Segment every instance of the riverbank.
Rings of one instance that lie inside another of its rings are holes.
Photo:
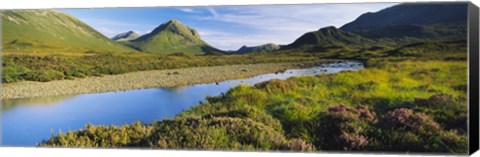
[[[100,77],[90,77],[72,80],[62,80],[46,82],[37,82],[27,81],[2,85],[2,92],[1,99],[8,99],[33,98],[56,96],[106,92],[138,89],[147,88],[154,88],[182,86],[194,84],[211,83],[234,79],[246,78],[262,74],[278,72],[287,69],[300,68],[304,68],[318,65],[328,61],[321,61],[323,62],[279,63],[251,64],[241,65],[233,65],[206,67],[185,68],[181,69],[159,70],[145,71],[135,72],[117,75],[108,75]]]
[[[6,117],[12,119],[7,128],[30,127],[35,124],[21,123],[18,119],[36,123],[49,120],[37,115],[38,110],[49,113],[46,117],[56,119],[51,123],[60,123],[51,128],[59,128],[67,122],[69,126],[74,122],[82,121],[74,118],[89,118],[93,115],[102,115],[101,122],[89,122],[103,124],[98,126],[88,125],[81,129],[57,134],[37,145],[43,147],[94,147],[117,148],[132,147],[172,149],[246,150],[271,151],[289,151],[293,148],[300,148],[305,151],[310,150],[328,151],[343,150],[421,152],[464,153],[468,151],[467,120],[468,116],[467,93],[467,65],[465,61],[392,61],[380,66],[362,70],[336,73],[332,75],[318,75],[314,77],[297,77],[286,80],[271,80],[256,86],[237,86],[218,96],[213,95],[204,100],[202,96],[200,102],[192,96],[195,101],[189,101],[194,105],[167,101],[161,95],[178,99],[189,98],[191,91],[178,91],[179,97],[164,92],[156,91],[156,95],[144,94],[154,98],[146,103],[140,93],[132,94],[137,100],[125,103],[129,110],[123,110],[121,103],[129,98],[101,99],[103,105],[96,105],[87,100],[83,103],[79,103],[74,100],[49,107],[32,109],[26,106],[15,111],[15,117]],[[112,125],[108,119],[128,119],[136,114],[157,116],[147,119],[133,118],[127,122],[140,121],[144,123],[131,123],[127,125]],[[178,111],[172,119],[157,115]],[[20,131],[6,130],[17,137],[22,137]],[[179,110],[165,110],[183,106],[189,109]],[[32,128],[24,131],[30,136]],[[71,113],[66,120],[63,113]],[[67,110],[75,105],[80,107],[71,110]],[[120,116],[109,115],[116,111]],[[157,101],[161,101],[161,105],[155,105]],[[94,108],[94,112],[88,112],[90,108]],[[154,105],[155,110],[147,106]],[[35,113],[31,117],[28,113]]]

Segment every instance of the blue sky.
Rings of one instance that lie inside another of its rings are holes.
[[[85,9],[62,9],[60,11],[73,15],[108,37],[112,37],[117,34],[131,30],[141,34],[148,33],[161,24],[171,19],[176,19],[192,28],[196,29],[204,41],[215,47],[225,50],[235,50],[239,48],[243,45],[254,46],[268,43],[285,44],[289,44],[304,33],[317,30],[323,27],[330,26],[340,27],[344,24],[352,21],[363,13],[370,12],[375,12],[391,6],[396,5],[396,3],[366,3],[362,4],[326,4],[304,5],[281,5],[237,6],[212,6],[190,7],[169,7],[147,8],[107,8]]]

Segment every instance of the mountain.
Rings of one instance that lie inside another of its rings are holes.
[[[128,31],[128,32],[121,33],[113,37],[112,40],[119,41],[128,41],[136,39],[141,36],[137,33],[132,31]]]
[[[292,43],[282,48],[283,49],[311,48],[322,48],[336,46],[359,46],[373,43],[373,41],[353,33],[343,31],[332,26],[322,28],[317,31],[310,32],[306,33],[297,39]]]
[[[368,38],[376,39],[389,38],[398,40],[399,39],[406,39],[410,40],[415,39],[420,40],[424,39],[429,40],[466,40],[467,28],[467,3],[463,2],[443,3],[408,3],[396,5],[379,11],[374,13],[369,12],[361,15],[355,20],[346,24],[340,28],[341,30],[355,33]]]
[[[277,50],[281,49],[280,48],[280,46],[272,43],[268,43],[263,45],[250,47],[245,46],[245,45],[241,47],[241,48],[234,52],[232,53],[241,54],[257,52],[269,52]]]
[[[96,51],[100,52],[134,52],[134,50],[116,42],[106,37],[84,23],[72,16],[57,11],[49,10],[7,10],[5,11],[0,11],[0,15],[2,18],[2,38],[3,50],[6,52],[49,53],[53,52],[58,53],[80,53]]]
[[[156,28],[151,32],[124,44],[138,50],[151,53],[166,54],[178,53],[193,54],[202,54],[223,53],[222,51],[215,48],[211,46],[201,39],[197,31],[183,24],[177,20],[171,20],[167,22],[162,24]]]

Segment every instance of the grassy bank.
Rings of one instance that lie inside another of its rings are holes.
[[[160,70],[142,71],[116,75],[107,75],[100,77],[89,77],[71,80],[58,80],[46,82],[39,82],[27,81],[5,84],[2,85],[2,92],[1,99],[34,98],[92,93],[148,88],[170,87],[174,87],[195,84],[219,82],[222,81],[250,77],[267,73],[272,73],[286,69],[312,66],[303,61],[302,63],[274,63],[252,64],[246,64],[202,67],[195,67],[175,69],[165,70]]]
[[[91,52],[86,54],[78,55],[53,54],[49,53],[45,54],[34,54],[12,53],[7,52],[2,55],[3,63],[2,83],[11,83],[25,81],[47,82],[49,81],[82,78],[90,76],[94,76],[113,75],[139,71],[174,69],[196,67],[247,64],[272,63],[310,61],[319,60],[315,55],[309,54],[290,55],[286,54],[267,54],[245,55],[201,55],[197,56],[191,55],[185,55],[180,53],[169,55],[156,55],[144,53],[109,53]]]
[[[396,60],[413,59],[456,60],[466,60],[466,42],[462,41],[455,42],[428,42],[406,45],[398,47],[384,46],[375,46],[360,48],[362,49],[346,46],[337,46],[321,48],[314,51],[296,52],[260,53],[237,55],[187,55],[182,53],[178,53],[167,55],[158,55],[138,52],[134,53],[117,53],[99,52],[91,51],[83,53],[67,53],[57,54],[49,52],[41,53],[2,52],[2,58],[3,62],[2,69],[2,83],[9,83],[28,81],[47,82],[49,81],[82,78],[90,76],[94,76],[113,75],[139,71],[175,69],[182,68],[245,64],[272,63],[313,61],[324,59],[351,59],[363,61],[372,60],[373,57],[383,61],[386,57]]]
[[[410,152],[466,153],[468,149],[467,142],[467,97],[466,93],[467,83],[467,65],[465,61],[442,60],[429,60],[423,61],[369,61],[369,68],[361,71],[353,71],[334,74],[291,78],[287,80],[273,80],[253,86],[238,86],[219,96],[207,98],[207,102],[203,102],[173,118],[147,124],[136,123],[131,125],[117,126],[97,126],[87,125],[85,129],[59,134],[41,143],[40,146],[96,147],[145,147],[179,149],[240,150],[292,150],[297,151],[330,150],[383,151]]]

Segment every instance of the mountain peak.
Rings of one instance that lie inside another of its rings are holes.
[[[186,28],[186,25],[185,25],[179,21],[175,19],[172,19],[162,24],[163,25],[167,27],[181,27],[185,26]]]
[[[179,21],[175,19],[172,19],[162,24],[156,28],[150,33],[149,33],[147,37],[157,34],[161,32],[170,32],[183,36],[187,38],[194,39],[200,39],[200,37],[196,30],[193,29],[187,26]]]
[[[267,43],[259,46],[255,46],[249,47],[245,45],[241,47],[241,48],[236,51],[237,54],[241,54],[255,52],[269,52],[274,51],[280,49],[280,46],[276,44],[271,43]]]
[[[468,3],[464,2],[452,2],[450,3],[408,3],[400,4],[387,8],[381,10],[377,12],[372,13],[372,12],[365,13],[361,15],[353,21],[344,25],[340,29],[347,31],[354,31],[364,29],[368,29],[384,27],[388,26],[409,25],[417,25],[440,24],[452,23],[461,22],[466,22],[467,16],[467,10]]]
[[[203,41],[197,31],[191,28],[186,25],[175,19],[170,20],[161,24],[157,27],[151,32],[140,37],[134,40],[129,45],[143,51],[155,53],[163,53],[165,54],[181,52],[193,54],[203,54],[221,52],[221,51],[209,45]]]
[[[330,26],[319,29],[318,31],[309,32],[303,35],[292,43],[286,46],[287,50],[289,48],[299,48],[305,46],[317,46],[324,47],[331,46],[354,45],[360,45],[371,42],[371,40],[367,39],[355,34],[348,32],[343,31],[333,26]]]
[[[137,33],[133,31],[129,31],[127,32],[121,33],[113,37],[112,40],[119,41],[128,41],[137,39],[137,38],[141,36]]]
[[[172,19],[167,22],[165,23],[179,24],[181,24],[181,22],[175,19]]]
[[[326,27],[321,28],[318,30],[318,34],[319,33],[325,36],[330,36],[328,35],[343,33],[342,31],[333,26],[328,26]]]
[[[334,31],[339,30],[334,26],[329,26],[321,28],[320,27],[319,31],[332,30],[336,30]]]
[[[449,3],[405,3],[392,6],[373,13],[366,13],[361,15],[353,21],[343,25],[340,29],[344,31],[352,32],[367,38],[374,39],[391,38],[398,42],[414,42],[438,40],[464,40],[467,33],[468,2],[451,2]]]
[[[159,27],[163,27],[162,26],[165,28],[172,27],[187,27],[188,29],[188,26],[187,26],[181,22],[175,19],[172,19],[160,25]]]

